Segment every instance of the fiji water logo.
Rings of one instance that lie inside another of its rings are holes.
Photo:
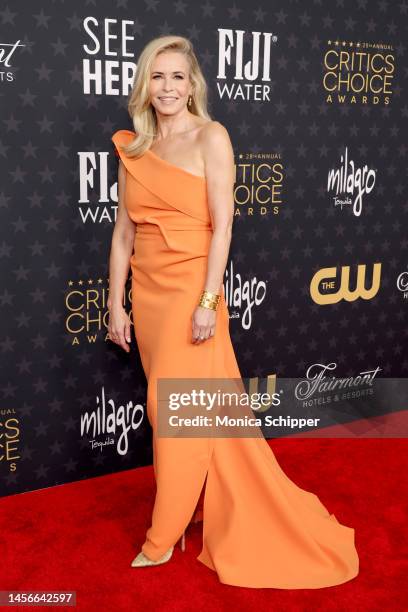
[[[253,31],[249,32],[243,30],[224,28],[218,28],[218,59],[217,86],[220,99],[237,100],[241,101],[250,100],[262,102],[272,100],[271,74],[273,65],[271,61],[272,47],[277,44],[278,39],[277,35],[270,32]]]
[[[243,280],[241,274],[234,272],[234,265],[232,259],[225,273],[226,279],[224,286],[225,299],[230,312],[230,318],[241,318],[242,327],[247,330],[251,328],[253,317],[253,310],[264,301],[266,294],[266,282],[253,277],[248,280]],[[231,308],[236,308],[235,312],[231,312]]]
[[[331,169],[328,174],[327,189],[328,193],[335,192],[333,197],[335,206],[340,206],[342,211],[343,206],[352,205],[353,212],[355,216],[361,216],[363,195],[368,194],[373,190],[376,180],[376,170],[370,168],[366,165],[357,169],[353,160],[348,160],[348,149],[346,146],[344,156],[341,154],[341,167],[336,169]]]

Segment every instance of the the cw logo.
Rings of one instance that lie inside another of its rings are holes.
[[[377,293],[380,285],[381,267],[381,263],[375,263],[373,273],[372,284],[369,289],[365,289],[365,278],[366,264],[358,265],[357,280],[355,291],[350,290],[350,266],[342,266],[341,271],[340,286],[338,290],[330,291],[336,288],[334,281],[337,275],[337,267],[319,269],[313,277],[310,284],[310,293],[313,300],[318,304],[331,304],[336,303],[343,299],[350,302],[355,300],[360,297],[367,300],[373,298]],[[329,292],[323,294],[320,291],[320,283],[322,283],[321,288]]]

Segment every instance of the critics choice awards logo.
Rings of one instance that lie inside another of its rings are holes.
[[[338,40],[329,40],[323,56],[323,89],[326,94],[326,102],[331,104],[336,103],[341,104],[348,103],[366,105],[370,103],[374,105],[388,105],[391,100],[393,80],[395,75],[395,57],[392,45],[373,43]]]

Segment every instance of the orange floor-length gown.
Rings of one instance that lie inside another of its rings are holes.
[[[156,387],[158,378],[218,377],[241,378],[229,332],[229,315],[223,292],[217,311],[215,336],[199,344],[191,343],[191,317],[205,283],[208,251],[212,234],[205,179],[164,160],[150,150],[137,159],[126,156],[119,146],[131,142],[135,134],[127,129],[113,133],[112,140],[127,170],[125,204],[130,218],[137,224],[133,254],[130,261],[132,276],[132,312],[136,339],[147,382],[147,415],[153,431],[153,447],[156,493],[151,523],[141,550],[152,560],[157,560],[179,539],[194,515],[204,484],[203,527],[203,546],[197,559],[216,572],[221,583],[247,587],[269,587],[290,589],[326,587],[346,582],[359,574],[359,558],[356,550],[354,529],[342,524],[329,512],[316,495],[297,486],[281,469],[264,437],[226,438],[164,438],[156,435],[157,423]]]

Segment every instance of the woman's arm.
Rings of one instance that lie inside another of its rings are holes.
[[[220,294],[230,247],[234,210],[234,199],[233,192],[235,180],[235,168],[233,150],[227,129],[220,122],[213,122],[206,126],[202,132],[202,148],[204,159],[207,184],[208,203],[214,231],[209,250],[207,275],[204,289],[212,293]]]
[[[229,252],[231,239],[234,210],[234,203],[233,190],[236,176],[233,150],[228,133],[224,126],[218,122],[212,122],[203,128],[200,134],[202,150],[205,166],[208,202],[213,229],[213,233],[208,254],[207,273],[203,289],[212,293],[221,294],[223,280]],[[216,311],[198,305],[193,314],[192,323],[193,343],[200,343],[200,337],[204,340],[215,334]]]
[[[128,275],[133,248],[136,226],[130,218],[127,212],[124,201],[126,184],[126,169],[123,162],[119,159],[118,178],[118,212],[112,236],[111,248],[109,262],[109,295],[107,303],[109,311],[109,324],[108,331],[111,340],[119,345],[129,353],[130,347],[125,343],[130,341],[130,320],[123,306],[123,294]]]

